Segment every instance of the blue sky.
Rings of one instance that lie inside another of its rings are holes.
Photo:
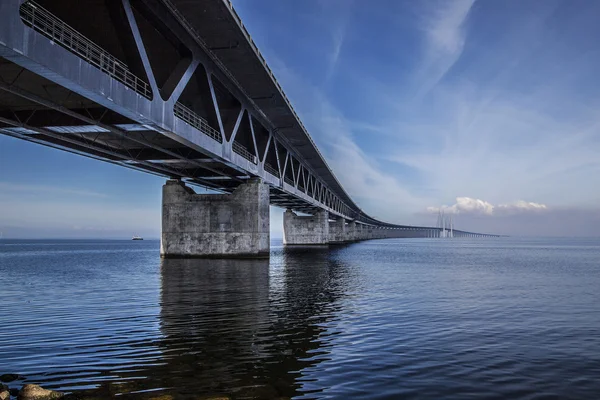
[[[456,214],[457,227],[509,234],[598,235],[596,227],[600,222],[600,80],[596,77],[600,66],[599,25],[600,3],[590,0],[429,1],[271,0],[236,0],[233,4],[335,174],[364,210],[379,218],[399,223],[434,224],[439,207]],[[163,179],[0,136],[0,228],[25,235],[102,236],[140,234],[157,237],[160,229],[160,189]],[[272,215],[274,236],[281,231],[278,211]]]

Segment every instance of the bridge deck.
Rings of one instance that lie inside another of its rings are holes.
[[[241,183],[258,176],[271,186],[271,204],[303,212],[328,211],[331,215],[381,227],[405,229],[437,229],[389,224],[370,217],[355,204],[338,181],[310,137],[231,5],[228,1],[166,0],[126,0],[111,2],[87,0],[86,7],[72,7],[69,2],[5,0],[0,3],[0,133],[167,177],[175,178],[223,192],[231,192]]]
[[[192,31],[197,33],[210,53],[221,63],[252,102],[271,124],[271,128],[277,131],[286,142],[297,151],[298,156],[330,187],[347,203],[357,209],[359,208],[345,191],[330,169],[325,159],[319,151],[269,67],[229,1],[204,2],[202,7],[198,7],[198,2],[194,0],[169,0],[168,3],[172,4],[179,12],[178,17],[189,24]]]

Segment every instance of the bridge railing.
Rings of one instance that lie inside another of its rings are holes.
[[[232,148],[234,152],[240,155],[251,162],[255,164],[257,164],[257,157],[253,154],[248,151],[244,146],[239,143],[234,141],[232,144]]]
[[[175,116],[176,116],[197,129],[206,135],[222,144],[223,139],[220,132],[210,126],[207,121],[193,111],[188,108],[180,102],[176,102],[174,106],[174,112]]]
[[[152,99],[152,91],[150,85],[132,73],[125,64],[45,9],[39,5],[32,1],[27,1],[20,6],[20,15],[23,22],[28,26],[75,54],[148,99]]]
[[[273,168],[270,164],[266,163],[264,165],[264,170],[276,177],[279,178],[280,176],[279,172]]]
[[[161,0],[178,19],[186,30],[194,37],[203,49],[219,67],[247,98],[252,99],[245,91],[244,88],[218,57],[214,54],[198,32],[188,21],[171,0]],[[266,61],[251,37],[234,8],[230,0],[224,0],[224,4],[226,4],[232,12],[249,41],[251,46],[261,61],[265,69],[271,78],[294,115],[298,123],[302,128],[313,145],[312,138],[308,135],[308,131],[299,117]]]

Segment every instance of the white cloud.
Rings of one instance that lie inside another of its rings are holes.
[[[444,205],[440,207],[427,207],[427,212],[435,214],[441,211],[447,214],[466,214],[492,216],[545,211],[549,208],[544,204],[523,201],[521,200],[511,203],[494,205],[487,201],[466,197],[456,197],[456,203],[450,206]]]
[[[544,211],[549,209],[545,204],[536,203],[532,202],[527,202],[521,200],[511,204],[501,204],[497,206],[498,211],[503,212],[513,213],[533,211],[533,212],[540,211]]]

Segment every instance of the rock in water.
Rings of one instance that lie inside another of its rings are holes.
[[[1,375],[0,376],[0,381],[3,382],[11,382],[20,378],[19,377],[17,374],[3,374]]]
[[[9,400],[10,398],[10,392],[7,390],[2,390],[4,391],[0,391],[0,400]]]
[[[38,385],[30,384],[26,384],[20,389],[18,396],[18,400],[51,400],[63,398],[64,394],[60,392],[44,389]]]

